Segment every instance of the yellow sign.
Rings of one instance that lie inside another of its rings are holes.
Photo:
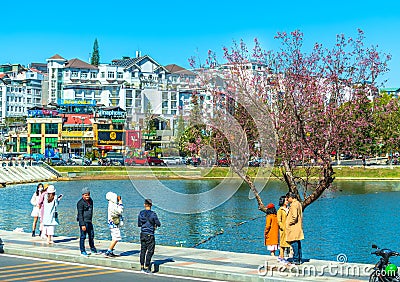
[[[111,132],[110,134],[110,138],[111,140],[115,140],[117,136],[115,132]]]

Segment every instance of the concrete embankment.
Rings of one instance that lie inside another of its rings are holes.
[[[226,281],[338,281],[367,281],[373,266],[364,264],[334,262],[310,259],[299,266],[284,265],[277,262],[276,257],[255,254],[241,253],[189,248],[164,246],[157,246],[153,259],[152,270],[157,276],[157,273],[178,275],[180,276],[205,278]],[[38,237],[33,237],[27,233],[7,231],[0,230],[0,237],[3,244],[4,253],[23,256],[70,262],[82,263],[90,265],[105,266],[121,269],[140,270],[139,260],[140,244],[120,242],[116,247],[115,253],[119,256],[113,258],[106,258],[102,254],[85,257],[81,256],[79,250],[79,237],[55,237],[54,244],[50,245]],[[98,251],[105,251],[109,243],[108,241],[94,240]]]
[[[4,187],[7,185],[19,184],[24,183],[30,183],[46,181],[52,181],[57,180],[58,177],[61,176],[56,170],[42,162],[18,161],[2,161],[0,164],[0,185]]]

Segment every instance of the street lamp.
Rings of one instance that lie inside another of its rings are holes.
[[[30,160],[32,160],[32,150],[33,148],[31,147],[35,146],[35,143],[31,142],[30,141],[27,145],[29,146]]]

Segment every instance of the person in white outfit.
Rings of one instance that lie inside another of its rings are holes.
[[[43,203],[44,210],[43,213],[43,225],[44,227],[43,232],[47,237],[47,243],[50,244],[54,243],[53,238],[55,231],[55,226],[59,225],[58,218],[58,214],[57,207],[61,198],[62,198],[62,194],[56,197],[56,190],[53,185],[49,185],[47,189],[47,195],[45,195]]]
[[[119,196],[115,193],[111,192],[106,193],[106,198],[108,201],[108,225],[110,229],[112,240],[108,249],[105,254],[106,257],[112,257],[116,255],[113,252],[115,246],[121,239],[121,233],[120,228],[123,224],[123,219],[122,215],[123,211],[123,206],[121,196]]]
[[[43,184],[41,183],[40,182],[37,186],[36,190],[33,194],[31,199],[30,202],[32,204],[33,208],[31,213],[31,217],[33,217],[32,230],[32,237],[35,237],[35,234],[37,222],[40,215],[39,200],[41,192],[42,194],[43,188]]]

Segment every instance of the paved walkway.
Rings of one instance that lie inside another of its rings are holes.
[[[368,280],[368,276],[373,266],[361,264],[343,263],[315,260],[310,260],[299,266],[287,266],[277,263],[276,258],[264,255],[238,253],[210,250],[163,246],[157,246],[153,261],[152,271],[160,273],[225,281],[338,281],[363,281]],[[140,245],[132,243],[119,242],[114,252],[120,256],[113,258],[106,258],[103,254],[86,257],[81,256],[79,250],[79,238],[73,237],[56,237],[54,245],[48,246],[46,242],[38,237],[33,238],[28,233],[5,231],[0,230],[0,237],[2,241],[4,253],[18,255],[62,261],[82,263],[92,265],[113,267],[123,269],[140,270],[139,257]],[[106,251],[109,241],[95,240],[96,247],[101,251]]]

